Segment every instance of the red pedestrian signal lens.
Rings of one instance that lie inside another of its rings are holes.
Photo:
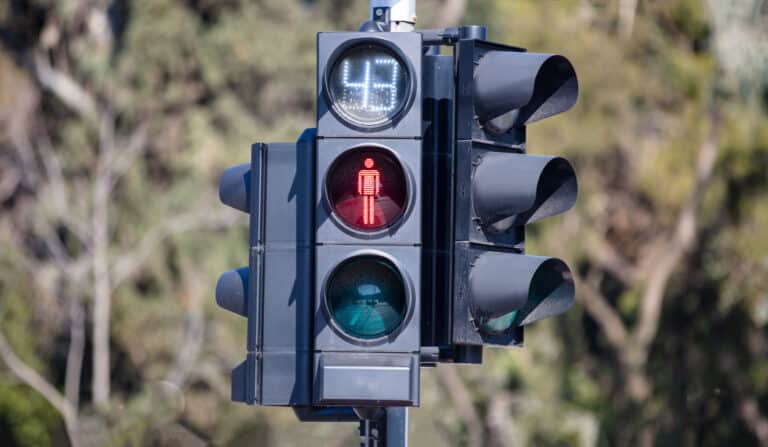
[[[395,156],[386,149],[372,146],[365,146],[349,150],[338,157],[328,171],[325,182],[327,199],[334,214],[343,224],[356,230],[365,231],[376,231],[393,225],[398,221],[407,208],[408,196],[408,180],[403,168]]]

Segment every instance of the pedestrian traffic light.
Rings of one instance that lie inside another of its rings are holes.
[[[331,215],[338,219],[340,224],[357,231],[366,232],[374,232],[391,227],[397,223],[409,206],[409,181],[406,171],[395,156],[385,147],[369,145],[356,148],[346,152],[338,157],[329,168],[325,188]]]
[[[404,406],[419,405],[419,373],[421,284],[421,165],[422,153],[421,76],[422,42],[419,33],[357,33],[319,33],[317,42],[318,70],[315,252],[315,293],[313,403],[318,406],[341,405],[359,407]]]
[[[573,305],[574,286],[571,272],[565,263],[555,258],[525,255],[524,225],[569,210],[577,199],[577,180],[571,165],[564,158],[526,154],[526,125],[567,110],[576,102],[578,87],[575,71],[567,59],[559,55],[528,53],[520,49],[467,38],[456,43],[456,129],[454,197],[453,298],[452,342],[457,345],[520,345],[523,341],[523,326],[538,320],[560,314]]]
[[[524,325],[565,312],[574,302],[574,282],[567,264],[556,258],[525,255],[525,225],[568,210],[576,201],[578,187],[573,167],[561,157],[528,154],[526,146],[526,125],[569,109],[577,101],[578,85],[573,66],[563,56],[534,53],[485,41],[485,27],[473,26],[415,32],[381,32],[384,23],[368,22],[362,32],[317,34],[317,128],[305,131],[296,143],[254,144],[250,163],[229,168],[220,179],[221,202],[249,214],[250,265],[222,274],[215,291],[219,306],[248,318],[247,359],[232,372],[232,399],[253,404],[293,406],[300,420],[329,421],[378,418],[380,408],[419,405],[420,367],[443,361],[479,363],[484,345],[522,345]],[[452,45],[453,51],[440,54],[439,45]],[[380,7],[380,16],[387,17],[387,7]]]

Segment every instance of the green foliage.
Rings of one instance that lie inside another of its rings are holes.
[[[4,439],[4,444],[21,447],[35,447],[55,445],[54,440],[62,435],[62,426],[60,418],[56,412],[43,398],[24,386],[4,383],[0,382],[0,439]]]

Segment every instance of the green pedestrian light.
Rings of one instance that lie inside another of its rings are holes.
[[[330,276],[326,284],[325,303],[331,321],[341,333],[352,338],[370,341],[385,337],[396,331],[405,319],[408,308],[408,295],[403,278],[395,265],[384,257],[372,255],[364,255],[351,258],[340,264]]]

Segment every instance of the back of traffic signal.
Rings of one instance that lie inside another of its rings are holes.
[[[319,33],[317,40],[317,123],[293,143],[253,144],[250,163],[229,168],[221,178],[221,202],[250,214],[248,266],[222,274],[215,294],[219,305],[248,319],[245,360],[232,372],[232,399],[250,404],[292,406],[301,420],[356,420],[379,408],[419,406],[420,367],[443,363],[481,363],[483,346],[522,346],[526,324],[563,313],[574,303],[574,282],[568,266],[557,258],[527,255],[525,251],[525,225],[570,209],[577,199],[577,180],[572,166],[562,157],[528,154],[525,129],[531,123],[565,111],[575,104],[579,89],[574,68],[564,56],[535,53],[486,41],[486,28],[477,26],[406,32],[387,32],[388,22],[368,22],[360,32]]]

